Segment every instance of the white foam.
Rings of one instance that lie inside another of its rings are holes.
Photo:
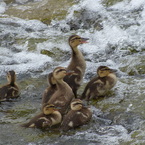
[[[6,9],[6,3],[4,2],[0,2],[0,14],[4,13]]]

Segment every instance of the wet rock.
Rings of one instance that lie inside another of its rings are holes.
[[[124,1],[122,0],[103,0],[103,2],[106,6],[110,6],[118,2]]]
[[[136,114],[132,112],[128,112],[120,114],[116,116],[115,116],[113,121],[116,125],[117,124],[124,126],[129,132],[139,129],[142,121],[144,119],[140,116],[139,116]]]
[[[140,75],[144,75],[145,73],[145,66],[144,64],[145,60],[144,55],[139,55],[135,56],[131,56],[133,57],[130,59],[125,59],[127,58],[122,59],[122,63],[125,65],[122,67],[120,67],[120,69],[122,72],[126,72],[129,76]]]
[[[74,15],[72,19],[68,19],[67,22],[67,23],[70,27],[70,30],[75,30],[83,28],[84,29],[88,29],[93,27],[94,28],[97,30],[101,30],[103,27],[101,23],[102,21],[102,17],[98,14],[96,12],[92,12],[85,9],[81,9],[80,11],[76,11],[75,10]]]
[[[48,50],[42,49],[41,51],[41,55],[42,54],[49,56],[53,56],[55,54],[53,53],[52,52]]]

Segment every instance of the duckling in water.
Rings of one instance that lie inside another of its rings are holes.
[[[114,72],[114,70],[109,68],[110,67],[104,66],[100,66],[99,68],[98,66],[97,72],[98,76],[95,77],[91,80],[88,83],[85,88],[83,93],[82,94],[81,99],[85,99],[87,100],[94,99],[98,97],[103,96],[112,88],[114,87],[117,81],[117,78]]]
[[[67,131],[74,128],[81,126],[89,122],[92,117],[92,110],[88,107],[84,107],[82,103],[83,103],[82,100],[78,99],[74,99],[71,103],[71,110],[67,113],[62,122],[61,127],[60,127],[62,131]]]
[[[20,93],[19,90],[19,89],[16,83],[15,84],[16,79],[16,75],[14,71],[12,70],[13,71],[8,71],[7,76],[8,84],[5,85],[0,88],[0,101],[5,101],[11,99],[18,98]]]
[[[73,93],[71,88],[70,87],[67,83],[63,81],[63,79],[65,76],[70,74],[74,72],[67,72],[65,68],[63,67],[58,67],[56,68],[55,68],[53,72],[53,76],[56,81],[57,90],[55,92],[51,97],[48,102],[51,104],[53,104],[58,107],[60,107],[60,109],[59,110],[62,115],[66,114],[69,106],[70,106],[70,103],[74,97],[74,93]]]
[[[56,82],[53,76],[53,73],[49,73],[48,77],[48,81],[49,85],[45,90],[42,98],[42,105],[43,105],[48,102],[51,97],[57,89],[56,84]]]
[[[37,128],[44,129],[49,128],[60,123],[61,123],[62,119],[62,117],[60,113],[53,104],[46,103],[43,108],[43,112],[39,114],[33,118],[27,123],[21,125],[22,127],[33,128]]]
[[[81,51],[77,48],[79,44],[87,43],[88,38],[81,38],[81,37],[77,35],[74,35],[70,36],[70,37],[68,41],[72,51],[72,57],[70,63],[67,68],[67,70],[73,71],[75,72],[71,75],[67,76],[64,77],[64,81],[68,83],[68,84],[72,89],[76,98],[77,98],[77,91],[81,84],[86,68],[86,63],[83,55]]]

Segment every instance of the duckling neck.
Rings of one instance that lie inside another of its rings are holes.
[[[78,67],[79,65],[84,68],[86,67],[86,65],[85,60],[83,55],[81,51],[76,47],[71,47],[72,49],[72,56],[70,64],[70,66],[73,66],[74,62],[77,63]]]
[[[79,50],[77,46],[75,47],[70,46],[72,50],[72,55],[75,56],[82,55],[82,54]]]
[[[61,80],[57,80],[57,84],[56,84],[58,89],[64,89],[62,90],[69,88],[66,86],[68,86],[66,82],[63,81],[63,79],[59,79]]]
[[[9,84],[12,86],[15,86],[15,82],[11,81]]]

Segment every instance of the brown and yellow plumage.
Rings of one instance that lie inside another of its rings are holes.
[[[85,99],[88,100],[97,98],[101,96],[104,96],[110,89],[114,87],[117,81],[117,78],[114,72],[113,71],[113,70],[106,66],[100,66],[99,68],[98,66],[97,72],[98,76],[94,77],[93,79],[88,82],[84,90],[84,91],[81,96],[81,99]]]

